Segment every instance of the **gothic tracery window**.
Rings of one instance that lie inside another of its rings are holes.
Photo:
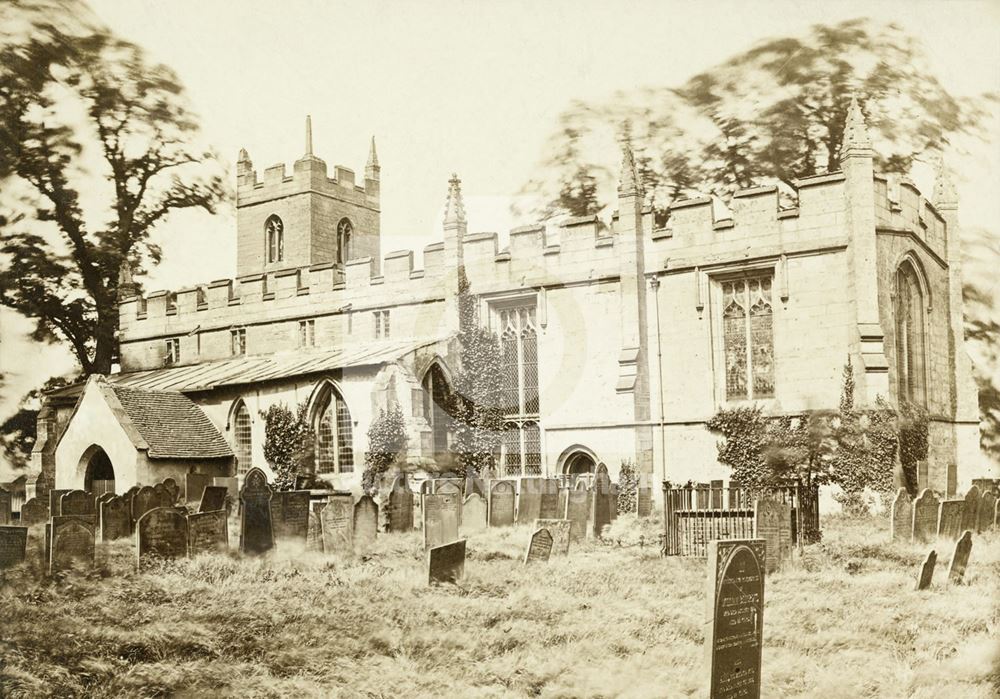
[[[250,413],[245,404],[241,401],[235,412],[233,423],[233,431],[238,473],[245,474],[250,470],[252,458],[252,433]]]
[[[899,399],[922,406],[926,404],[924,301],[916,271],[911,263],[906,262],[897,269],[894,316],[895,320],[897,387]]]
[[[770,277],[756,276],[722,282],[722,304],[725,377],[725,392],[727,400],[748,400],[770,398],[774,396],[774,361],[773,326]]]
[[[448,451],[449,443],[448,443],[451,418],[446,409],[449,391],[446,379],[442,370],[437,364],[433,364],[426,374],[422,383],[424,391],[423,396],[424,415],[431,427],[432,433],[433,450],[435,455],[445,455]]]
[[[316,438],[316,473],[353,473],[354,461],[352,431],[352,423],[348,407],[337,391],[327,385],[316,412],[315,430]]]
[[[276,215],[272,215],[265,221],[265,230],[267,243],[268,257],[268,262],[271,263],[283,261],[283,224],[280,218]]]
[[[505,475],[541,475],[541,459],[540,428],[537,421],[539,411],[538,346],[535,303],[499,307],[496,311],[495,316],[500,337],[502,379],[501,408],[508,419],[507,428],[501,438],[502,461]]]

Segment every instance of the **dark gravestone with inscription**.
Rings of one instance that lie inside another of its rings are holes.
[[[228,533],[228,517],[224,509],[210,512],[191,514],[187,516],[188,539],[188,555],[192,557],[205,553],[225,553],[229,550]]]
[[[99,506],[99,525],[101,541],[106,542],[129,536],[131,532],[131,523],[128,504],[121,496],[113,496],[102,501]]]
[[[353,523],[354,551],[359,555],[365,555],[369,553],[376,543],[378,525],[379,509],[373,498],[368,495],[363,495],[354,506]]]
[[[548,562],[552,551],[553,543],[553,538],[550,532],[546,529],[542,528],[534,531],[529,541],[528,549],[525,554],[524,563],[525,565],[536,562]]]
[[[466,552],[466,540],[459,540],[428,548],[427,556],[428,584],[443,583],[458,583],[464,576]]]
[[[159,506],[159,497],[153,487],[149,486],[143,486],[133,495],[131,517],[134,522],[140,518],[148,511]]]
[[[948,583],[954,585],[959,585],[962,583],[969,559],[972,545],[972,531],[966,530],[956,544],[953,556],[950,565]]]
[[[570,538],[574,541],[580,541],[586,538],[590,516],[591,495],[584,482],[580,481],[574,489],[568,492],[567,497],[566,517],[570,522]]]
[[[944,500],[939,503],[938,530],[937,535],[940,537],[955,540],[961,535],[962,529],[962,525],[966,504],[964,500]]]
[[[458,511],[458,494],[439,493],[432,495],[423,495],[422,500],[423,528],[424,549],[427,549],[457,540],[459,536]]]
[[[240,551],[245,554],[260,554],[271,550],[274,545],[274,535],[270,509],[270,502],[272,491],[262,470],[254,466],[247,474],[240,495],[241,506],[240,515]]]
[[[916,543],[926,543],[935,538],[937,534],[939,507],[938,499],[930,489],[924,489],[914,502],[913,513],[912,541]]]
[[[304,544],[307,538],[310,497],[308,489],[297,491],[281,491],[273,493],[270,504],[275,539],[283,539],[296,541]]]
[[[912,534],[912,523],[913,501],[905,488],[899,488],[892,502],[890,523],[891,531],[891,540],[909,542]]]
[[[981,493],[979,488],[973,485],[966,494],[964,500],[965,505],[961,522],[961,531],[969,530],[970,531],[975,531],[977,527],[978,517],[978,509],[980,502]]]
[[[540,495],[539,514],[538,518],[545,519],[557,519],[561,518],[561,514],[559,510],[559,480],[551,478],[540,479],[541,490]]]
[[[552,553],[558,556],[563,556],[568,555],[570,540],[570,521],[566,519],[540,519],[535,522],[536,529],[545,528],[551,535],[553,540]]]
[[[759,699],[761,686],[761,663],[764,598],[764,576],[765,542],[759,540],[714,540],[708,543],[708,604],[706,624],[706,652],[710,668],[710,698],[715,699],[743,698]]]
[[[25,557],[28,527],[0,525],[0,570],[12,567],[23,562]]]
[[[185,475],[185,491],[184,495],[185,501],[190,503],[197,502],[201,499],[204,489],[208,486],[212,486],[214,476],[207,474],[203,474],[193,473]]]
[[[50,519],[49,568],[50,574],[78,565],[91,568],[94,564],[95,546],[95,524],[92,517],[84,516],[58,516]]]
[[[462,509],[462,514],[461,531],[466,534],[481,532],[487,528],[487,508],[485,500],[477,493],[473,493],[465,497]]]
[[[12,521],[12,496],[10,492],[0,487],[0,525],[9,525]]]
[[[991,528],[993,521],[996,502],[996,497],[991,491],[984,492],[980,500],[978,511],[977,532],[984,532]],[[22,505],[22,523],[24,518],[24,509]]]
[[[95,497],[92,494],[82,490],[73,490],[63,495],[60,502],[60,513],[67,516],[72,515],[96,515]]]
[[[521,524],[531,523],[540,516],[542,491],[545,478],[522,478],[519,483],[516,523]]]
[[[330,497],[326,505],[320,513],[323,543],[325,553],[334,553],[349,554],[353,553],[353,533],[354,503],[351,495],[335,495]]]
[[[226,509],[226,499],[228,495],[228,489],[223,486],[210,486],[205,487],[200,499],[198,513],[217,511]]]
[[[457,515],[457,520],[460,525],[462,514],[461,508],[463,499],[463,485],[461,481],[457,481],[453,479],[440,479],[435,482],[434,494],[447,495],[451,495],[455,497],[451,499],[455,504]]]
[[[490,482],[489,517],[489,523],[491,527],[512,525],[514,521],[515,507],[515,487],[513,481],[503,480]]]
[[[136,561],[138,567],[154,559],[171,559],[187,557],[188,529],[186,516],[173,507],[160,507],[147,511],[136,523]]]
[[[70,489],[53,489],[49,491],[49,516],[52,517],[61,515],[61,499],[63,495],[73,491]]]
[[[612,502],[612,494],[611,483],[606,466],[602,463],[598,466],[592,490],[591,523],[591,530],[595,538],[600,537],[604,527],[610,524],[612,519],[612,507],[617,505]]]
[[[21,512],[21,524],[28,527],[44,525],[49,517],[48,505],[43,499],[36,497],[28,500],[22,505]]]
[[[916,590],[924,590],[929,588],[931,584],[937,559],[936,551],[931,550],[927,555],[920,569]]]
[[[413,530],[413,510],[414,496],[404,474],[397,478],[390,492],[389,497],[388,530],[392,532],[404,532]]]
[[[765,569],[768,574],[780,569],[785,561],[791,556],[792,545],[791,538],[791,506],[772,498],[760,497],[755,502],[754,508],[755,538],[764,540],[766,548],[766,556]]]

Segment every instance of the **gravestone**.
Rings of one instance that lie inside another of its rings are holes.
[[[513,482],[508,480],[490,482],[490,497],[488,505],[489,526],[493,527],[510,525],[514,523],[515,515],[515,487]]]
[[[49,509],[50,517],[59,516],[61,515],[61,499],[63,495],[72,491],[72,489],[53,489],[49,491]]]
[[[308,516],[310,501],[310,495],[308,490],[299,490],[297,491],[281,491],[273,493],[270,502],[271,514],[275,539],[285,539],[305,543],[308,532]]]
[[[610,486],[609,505],[610,518],[612,522],[616,520],[618,515],[618,507],[620,491],[618,483],[612,482]]]
[[[487,506],[485,500],[477,493],[473,493],[465,497],[462,509],[462,514],[461,531],[465,534],[477,533],[486,529],[487,525]]]
[[[168,492],[171,506],[177,503],[179,498],[180,492],[179,486],[174,478],[168,477],[162,481],[165,490]]]
[[[36,497],[28,500],[22,505],[21,512],[21,525],[29,527],[43,525],[48,520],[49,514],[47,502],[40,498]]]
[[[388,530],[392,532],[404,532],[413,530],[413,508],[414,496],[410,488],[405,474],[401,474],[395,481],[389,495]]]
[[[550,557],[553,546],[553,538],[550,532],[546,529],[542,528],[535,531],[531,536],[524,560],[525,565],[535,562],[548,562]]]
[[[912,534],[912,524],[913,502],[905,488],[899,488],[892,502],[890,523],[891,529],[891,540],[909,542]]]
[[[459,494],[438,493],[433,495],[423,495],[422,500],[423,528],[423,537],[425,550],[429,548],[454,541],[459,538],[458,503]]]
[[[313,551],[322,552],[323,548],[320,516],[318,512],[311,510],[308,515],[308,525],[307,542],[306,547],[307,551]]]
[[[184,494],[186,502],[198,502],[201,498],[205,488],[213,485],[213,476],[208,474],[193,473],[185,474],[185,492]]]
[[[156,495],[157,507],[172,507],[175,503],[172,497],[173,493],[163,482],[154,485],[153,488]]]
[[[987,531],[992,527],[996,502],[996,496],[991,492],[988,491],[983,493],[979,504],[978,513],[977,532],[982,532]],[[23,512],[24,510],[22,505],[22,523],[24,517]]]
[[[917,490],[918,494],[929,487],[929,463],[927,460],[917,461]]]
[[[0,487],[0,525],[9,525],[12,521],[12,496],[10,492]]]
[[[464,539],[428,548],[427,556],[428,584],[443,583],[458,583],[464,576],[466,552],[466,541]]]
[[[212,485],[226,488],[229,496],[235,503],[239,498],[239,479],[236,477],[214,477]]]
[[[240,517],[241,523],[240,552],[246,554],[259,554],[271,550],[274,545],[274,535],[270,509],[272,490],[263,471],[255,466],[246,474],[243,487],[240,493]]]
[[[912,541],[916,543],[924,543],[929,542],[936,537],[937,533],[939,502],[933,491],[925,488],[914,502],[913,507]]]
[[[551,535],[553,540],[552,553],[558,556],[563,556],[568,555],[570,540],[570,532],[571,522],[567,519],[538,519],[535,523],[535,529],[545,528]]]
[[[14,526],[0,525],[0,570],[12,567],[23,562],[25,558],[28,528],[23,526]]]
[[[544,479],[540,478],[521,478],[519,484],[516,520],[519,525],[532,522],[540,516],[542,491]]]
[[[612,516],[611,483],[606,466],[602,462],[598,467],[591,492],[592,498],[591,514],[590,518],[591,530],[595,538],[599,538],[605,526],[611,524]]]
[[[113,492],[105,492],[98,496],[95,500],[95,513],[99,515],[100,511],[100,507],[102,503],[107,501],[115,497],[119,497]]]
[[[204,488],[199,504],[198,513],[209,512],[226,509],[226,499],[228,495],[228,490],[226,487],[209,485]]]
[[[327,503],[320,512],[320,516],[323,544],[323,548],[326,553],[334,553],[349,554],[353,553],[353,531],[354,509],[353,498],[349,495],[335,495],[330,497]]]
[[[539,479],[541,488],[540,494],[539,513],[537,519],[558,519],[562,516],[559,507],[559,480],[551,478]]]
[[[188,545],[188,556],[192,557],[205,553],[224,553],[229,550],[228,531],[228,517],[224,509],[208,512],[187,515]]]
[[[114,496],[101,502],[99,506],[99,525],[101,541],[106,542],[129,536],[131,532],[131,522],[128,505],[122,496]]]
[[[49,528],[49,570],[50,574],[65,570],[76,564],[88,567],[93,567],[95,552],[95,525],[92,518],[85,516],[57,516],[51,518]]]
[[[766,553],[765,566],[765,572],[769,574],[781,568],[783,564],[791,555],[792,546],[791,537],[791,506],[772,498],[760,497],[754,503],[755,538],[764,540]]]
[[[759,540],[711,540],[708,546],[708,578],[706,626],[706,652],[710,667],[710,698],[715,699],[743,698],[759,699],[761,683],[762,628],[764,603],[764,578],[765,542]]]
[[[586,538],[587,534],[590,515],[591,495],[583,481],[578,481],[576,488],[567,493],[566,519],[570,520],[570,540],[575,541],[580,541]]]
[[[966,530],[956,544],[953,556],[950,564],[948,582],[953,585],[961,585],[968,563],[972,545],[972,531]]]
[[[924,590],[929,588],[931,584],[934,571],[936,564],[937,556],[935,550],[931,550],[927,555],[921,567],[917,583],[916,590]]]
[[[60,502],[60,513],[67,516],[72,515],[96,515],[95,499],[92,494],[82,490],[74,490],[62,495]]]
[[[980,502],[980,492],[979,488],[973,485],[966,494],[964,500],[964,510],[961,522],[961,530],[976,531],[978,520],[978,509]]]
[[[149,486],[142,486],[135,493],[132,500],[131,515],[133,522],[137,521],[148,511],[159,506],[159,497],[153,487]]]
[[[353,523],[354,551],[360,555],[367,555],[376,543],[378,525],[379,509],[373,498],[368,495],[363,495],[354,506]]]
[[[159,507],[148,511],[136,522],[136,557],[137,568],[154,559],[171,559],[187,557],[188,528],[186,515],[171,507]]]
[[[449,495],[454,496],[453,502],[456,503],[458,523],[460,524],[462,515],[461,507],[463,498],[462,491],[462,483],[453,479],[440,479],[435,482],[434,494]]]
[[[938,529],[937,536],[953,540],[957,540],[961,534],[966,504],[964,500],[942,500],[939,505]]]
[[[565,518],[568,496],[569,491],[570,493],[570,488],[561,485],[559,488],[558,511],[556,518]]]
[[[649,487],[640,486],[637,490],[637,515],[640,517],[649,517],[652,513],[652,498],[653,490]]]

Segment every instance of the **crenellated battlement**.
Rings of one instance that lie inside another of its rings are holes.
[[[380,193],[378,180],[364,179],[361,184],[356,183],[355,170],[339,165],[334,166],[333,177],[329,176],[326,162],[315,156],[308,155],[294,162],[290,176],[284,162],[265,168],[261,178],[251,164],[240,170],[237,180],[237,206],[245,206],[310,191],[378,210]]]

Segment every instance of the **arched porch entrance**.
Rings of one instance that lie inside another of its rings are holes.
[[[560,458],[561,468],[561,473],[566,474],[568,482],[572,485],[582,478],[589,482],[593,477],[596,471],[598,461],[596,456],[590,449],[577,445],[566,450]]]
[[[83,458],[87,463],[85,471],[84,484],[84,489],[96,496],[106,493],[115,493],[115,475],[112,463],[106,452],[100,446],[94,446],[87,450]]]

